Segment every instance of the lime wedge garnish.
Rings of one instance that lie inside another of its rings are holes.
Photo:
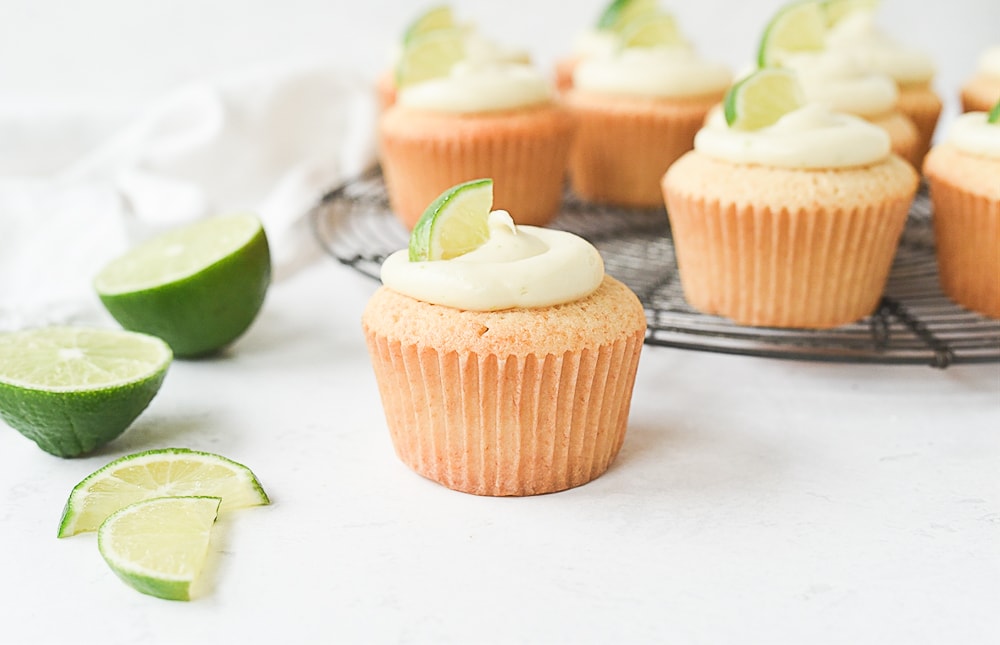
[[[619,32],[627,22],[639,15],[644,13],[657,12],[658,0],[613,0],[604,10],[598,20],[597,29]]]
[[[831,26],[835,25],[849,15],[858,11],[872,11],[878,8],[881,0],[823,0],[822,7],[825,13],[827,24]]]
[[[196,495],[206,495],[222,498],[221,511],[268,504],[269,500],[256,477],[246,466],[216,454],[176,448],[145,451],[121,457],[89,475],[74,487],[66,503],[59,527],[58,537],[67,537],[82,532],[95,530],[112,513],[135,502],[158,497]]]
[[[826,29],[826,15],[819,0],[807,0],[786,5],[780,9],[765,28],[759,47],[757,60],[759,68],[780,65],[783,57],[790,53],[809,51],[818,51],[824,48]]]
[[[403,40],[404,45],[406,45],[415,39],[426,33],[437,30],[442,29],[452,28],[456,26],[453,15],[452,9],[446,5],[441,5],[428,9],[414,19],[408,26],[404,33]]]
[[[207,554],[211,533],[221,501],[218,497],[192,496],[188,497],[166,497],[143,500],[116,511],[101,524],[98,531],[98,548],[103,558],[119,578],[140,592],[168,600],[190,600],[190,587],[201,570]]]
[[[987,118],[987,122],[991,124],[995,124],[1000,123],[1000,100],[992,108],[989,112]]]
[[[251,214],[206,219],[168,232],[143,243],[106,265],[94,280],[94,287],[107,310],[126,329],[148,333],[164,339],[179,357],[202,355],[219,350],[239,337],[251,324],[261,308],[270,281],[271,269],[268,243],[259,219]]]
[[[772,125],[784,115],[802,106],[805,101],[802,90],[794,73],[780,68],[759,69],[733,85],[728,91],[723,102],[724,113],[728,125],[735,129],[752,131]]]
[[[76,456],[90,451],[112,440],[124,432],[147,406],[159,390],[172,359],[171,349],[158,338],[126,331],[67,327],[46,328],[0,334],[0,417],[47,452],[64,457]]]
[[[403,51],[396,68],[396,85],[401,88],[435,78],[447,76],[454,64],[464,59],[466,54],[464,31],[458,28],[447,28],[427,32],[415,38],[407,44]]]
[[[664,12],[642,13],[626,23],[620,32],[621,46],[626,47],[640,47],[673,46],[682,44],[684,40],[673,16]]]
[[[409,244],[409,260],[414,261],[445,260],[459,256],[481,246],[489,237],[488,220],[493,201],[493,179],[486,178],[474,180],[456,185],[444,192],[428,206],[414,227]]]

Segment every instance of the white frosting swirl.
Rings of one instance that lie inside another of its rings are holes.
[[[712,157],[734,163],[751,164],[798,169],[842,168],[867,165],[886,159],[891,149],[889,136],[884,130],[858,117],[835,112],[821,104],[809,104],[785,115],[771,126],[754,131],[743,131],[729,128],[721,111],[712,112],[705,127],[696,134],[694,145],[695,150]]]
[[[618,47],[619,38],[616,33],[609,30],[589,29],[579,33],[574,40],[572,48],[572,53],[577,56],[584,58],[595,56],[610,56]]]
[[[603,56],[592,56],[582,61],[574,70],[574,86],[582,90],[623,95],[633,95],[666,98],[710,95],[723,92],[729,85],[732,79],[731,73],[724,65],[700,59],[692,49],[686,46],[664,46],[660,47],[625,48]]]
[[[835,50],[825,50],[818,52],[805,52],[788,56],[783,64],[796,72],[807,101],[824,103],[834,111],[868,117],[887,113],[895,109],[898,99],[899,90],[893,79],[886,74],[869,72],[854,56]]]
[[[875,24],[874,11],[858,10],[847,15],[830,29],[827,35],[827,48],[850,53],[868,69],[886,74],[899,84],[915,84],[929,82],[934,75],[935,69],[932,60],[924,53],[900,44],[881,31]]]
[[[978,72],[994,78],[1000,79],[1000,45],[995,45],[988,48],[981,54],[978,65]]]
[[[497,62],[479,62],[468,60],[453,65],[449,76],[432,79],[406,87],[399,92],[397,102],[401,105],[414,108],[453,113],[474,113],[518,108],[547,102],[553,99],[553,91],[548,81],[539,72],[529,65]]]
[[[990,124],[987,120],[988,115],[984,112],[969,112],[957,117],[952,124],[947,140],[961,150],[969,154],[984,156],[1000,160],[1000,124]]]
[[[586,240],[568,232],[530,226],[515,226],[507,211],[497,210],[489,215],[490,238],[481,247],[450,260],[411,262],[406,249],[392,253],[381,266],[382,283],[396,291],[425,302],[466,310],[491,311],[513,308],[545,307],[570,302],[587,296],[598,288],[604,278],[604,266],[599,252]]]

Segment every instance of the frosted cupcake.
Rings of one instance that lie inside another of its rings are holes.
[[[887,75],[869,71],[852,55],[847,55],[835,50],[824,50],[817,52],[804,52],[786,57],[783,66],[796,72],[803,89],[807,101],[827,104],[832,111],[854,115],[863,118],[886,131],[889,136],[892,151],[918,168],[925,151],[920,133],[914,123],[899,107],[900,92],[896,83]]]
[[[624,47],[606,56],[589,58],[577,64],[573,76],[573,87],[564,94],[565,103],[577,119],[578,127],[569,162],[571,187],[576,194],[588,201],[628,207],[652,207],[663,206],[658,182],[671,163],[692,147],[695,134],[703,123],[709,110],[721,100],[731,81],[731,74],[724,65],[704,60],[685,44]]]
[[[376,78],[376,89],[381,110],[385,110],[395,102],[398,89],[396,77],[396,70],[405,49],[434,32],[440,33],[445,30],[455,30],[460,33],[463,43],[464,55],[467,59],[477,63],[493,62],[530,64],[531,60],[530,54],[522,49],[505,45],[487,36],[472,22],[460,23],[456,20],[449,5],[441,5],[430,9],[415,17],[404,31],[403,35],[390,52],[387,68]]]
[[[492,176],[496,182],[496,206],[514,213],[519,224],[545,225],[558,214],[564,190],[567,162],[575,124],[568,110],[556,102],[550,82],[531,66],[506,63],[477,63],[465,60],[453,65],[447,75],[401,88],[396,104],[382,114],[379,125],[380,156],[391,207],[403,223],[411,229],[428,203],[450,186],[477,177]]]
[[[932,60],[926,53],[901,43],[887,34],[876,25],[875,10],[870,8],[856,8],[845,15],[831,27],[827,35],[827,47],[851,56],[866,69],[889,76],[895,81],[899,90],[898,109],[913,121],[918,131],[918,141],[915,155],[912,159],[918,168],[931,143],[942,109],[942,100],[932,87],[936,71]]]
[[[993,107],[999,118],[990,123],[986,112],[969,112],[962,115],[953,123],[947,139],[933,148],[926,158],[924,170],[928,180],[932,202],[936,249],[941,287],[945,294],[965,308],[1000,319],[1000,121],[1000,101]]]
[[[980,56],[975,74],[961,87],[961,100],[963,111],[967,112],[972,111],[988,112],[1000,97],[1000,44],[988,48]]]
[[[382,284],[365,308],[362,323],[394,448],[400,459],[416,472],[451,489],[481,495],[529,495],[553,492],[585,484],[605,472],[619,451],[625,436],[633,386],[646,326],[643,308],[632,291],[604,273],[600,255],[589,243],[571,233],[516,224],[504,210],[490,213],[488,239],[479,248],[449,260],[412,261],[406,249],[390,256],[382,266]]]
[[[821,104],[805,104],[796,98],[788,110],[748,130],[740,127],[741,114],[731,127],[721,113],[714,114],[695,139],[695,148],[670,167],[662,183],[685,299],[702,312],[724,316],[744,325],[804,328],[829,328],[859,320],[872,313],[878,304],[919,178],[911,165],[892,153],[886,132],[859,117],[833,112]],[[781,82],[794,87],[794,74],[770,69],[754,73],[742,87],[767,75],[785,75]],[[744,108],[748,114],[762,106],[748,104]]]

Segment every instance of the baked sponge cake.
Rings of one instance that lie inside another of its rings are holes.
[[[925,160],[924,171],[928,181],[933,208],[933,220],[940,284],[945,294],[963,307],[993,318],[1000,318],[1000,99],[989,113],[976,111],[963,114],[953,123],[946,140],[933,147]]]
[[[727,94],[725,112],[714,115],[695,138],[695,149],[671,165],[662,182],[683,291],[689,304],[702,312],[719,315],[745,325],[802,328],[829,328],[856,321],[875,311],[919,180],[912,166],[891,152],[886,131],[860,118],[831,111],[823,104],[804,104],[793,72],[764,68],[748,77]],[[765,107],[785,105],[784,109],[770,113]]]
[[[452,489],[477,495],[520,496],[554,492],[587,483],[605,472],[617,455],[625,437],[633,387],[647,322],[642,305],[625,285],[604,273],[599,253],[589,244],[571,233],[515,224],[505,211],[490,213],[487,237],[480,247],[451,259],[411,260],[413,246],[388,257],[382,269],[383,286],[374,293],[363,314],[362,323],[394,448],[400,459],[417,473]]]

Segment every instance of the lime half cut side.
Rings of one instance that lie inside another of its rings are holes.
[[[47,452],[63,457],[74,457],[91,451],[122,434],[148,405],[160,389],[173,357],[171,350],[162,340],[151,336],[120,330],[74,327],[50,327],[0,334],[0,417]]]
[[[624,25],[621,32],[621,43],[623,47],[642,47],[675,46],[685,43],[673,15],[657,12],[658,13],[642,14]]]
[[[805,102],[803,92],[794,73],[780,68],[764,68],[756,71],[735,84],[728,90],[723,101],[724,114],[728,125],[734,129],[749,131],[756,130],[772,125],[786,114],[801,107]]]
[[[870,12],[875,11],[879,6],[881,0],[823,0],[822,7],[825,13],[827,24],[831,26],[835,25],[848,16],[860,11]]]
[[[113,513],[100,526],[98,532],[98,547],[100,553],[114,573],[130,586],[143,593],[168,600],[190,600],[192,584],[200,573],[207,555],[212,530],[222,499],[210,496],[182,496],[147,499],[130,505]]]
[[[822,50],[825,45],[827,22],[826,14],[818,0],[804,0],[785,5],[777,12],[765,28],[759,47],[757,59],[758,67],[780,66],[787,55],[802,52]]]
[[[489,237],[488,220],[493,201],[493,180],[485,177],[456,185],[444,192],[428,206],[414,227],[409,244],[409,261],[448,260],[464,254],[482,245]]]
[[[447,76],[454,65],[466,57],[465,33],[457,27],[429,31],[414,38],[407,43],[397,64],[395,79],[397,87],[402,88],[436,78]]]
[[[225,512],[236,509],[269,504],[269,499],[253,472],[244,465],[216,454],[180,448],[167,448],[141,452],[121,457],[89,475],[74,487],[66,503],[60,523],[58,537],[65,537],[97,529],[106,518],[119,509],[141,500],[169,496],[206,495],[222,498],[221,511]]]
[[[167,232],[142,243],[106,265],[94,279],[94,288],[109,313],[126,329],[152,334],[165,340],[179,357],[197,356],[214,352],[229,344],[245,332],[257,315],[262,305],[271,277],[270,251],[263,227],[256,216],[248,214],[208,218]]]

